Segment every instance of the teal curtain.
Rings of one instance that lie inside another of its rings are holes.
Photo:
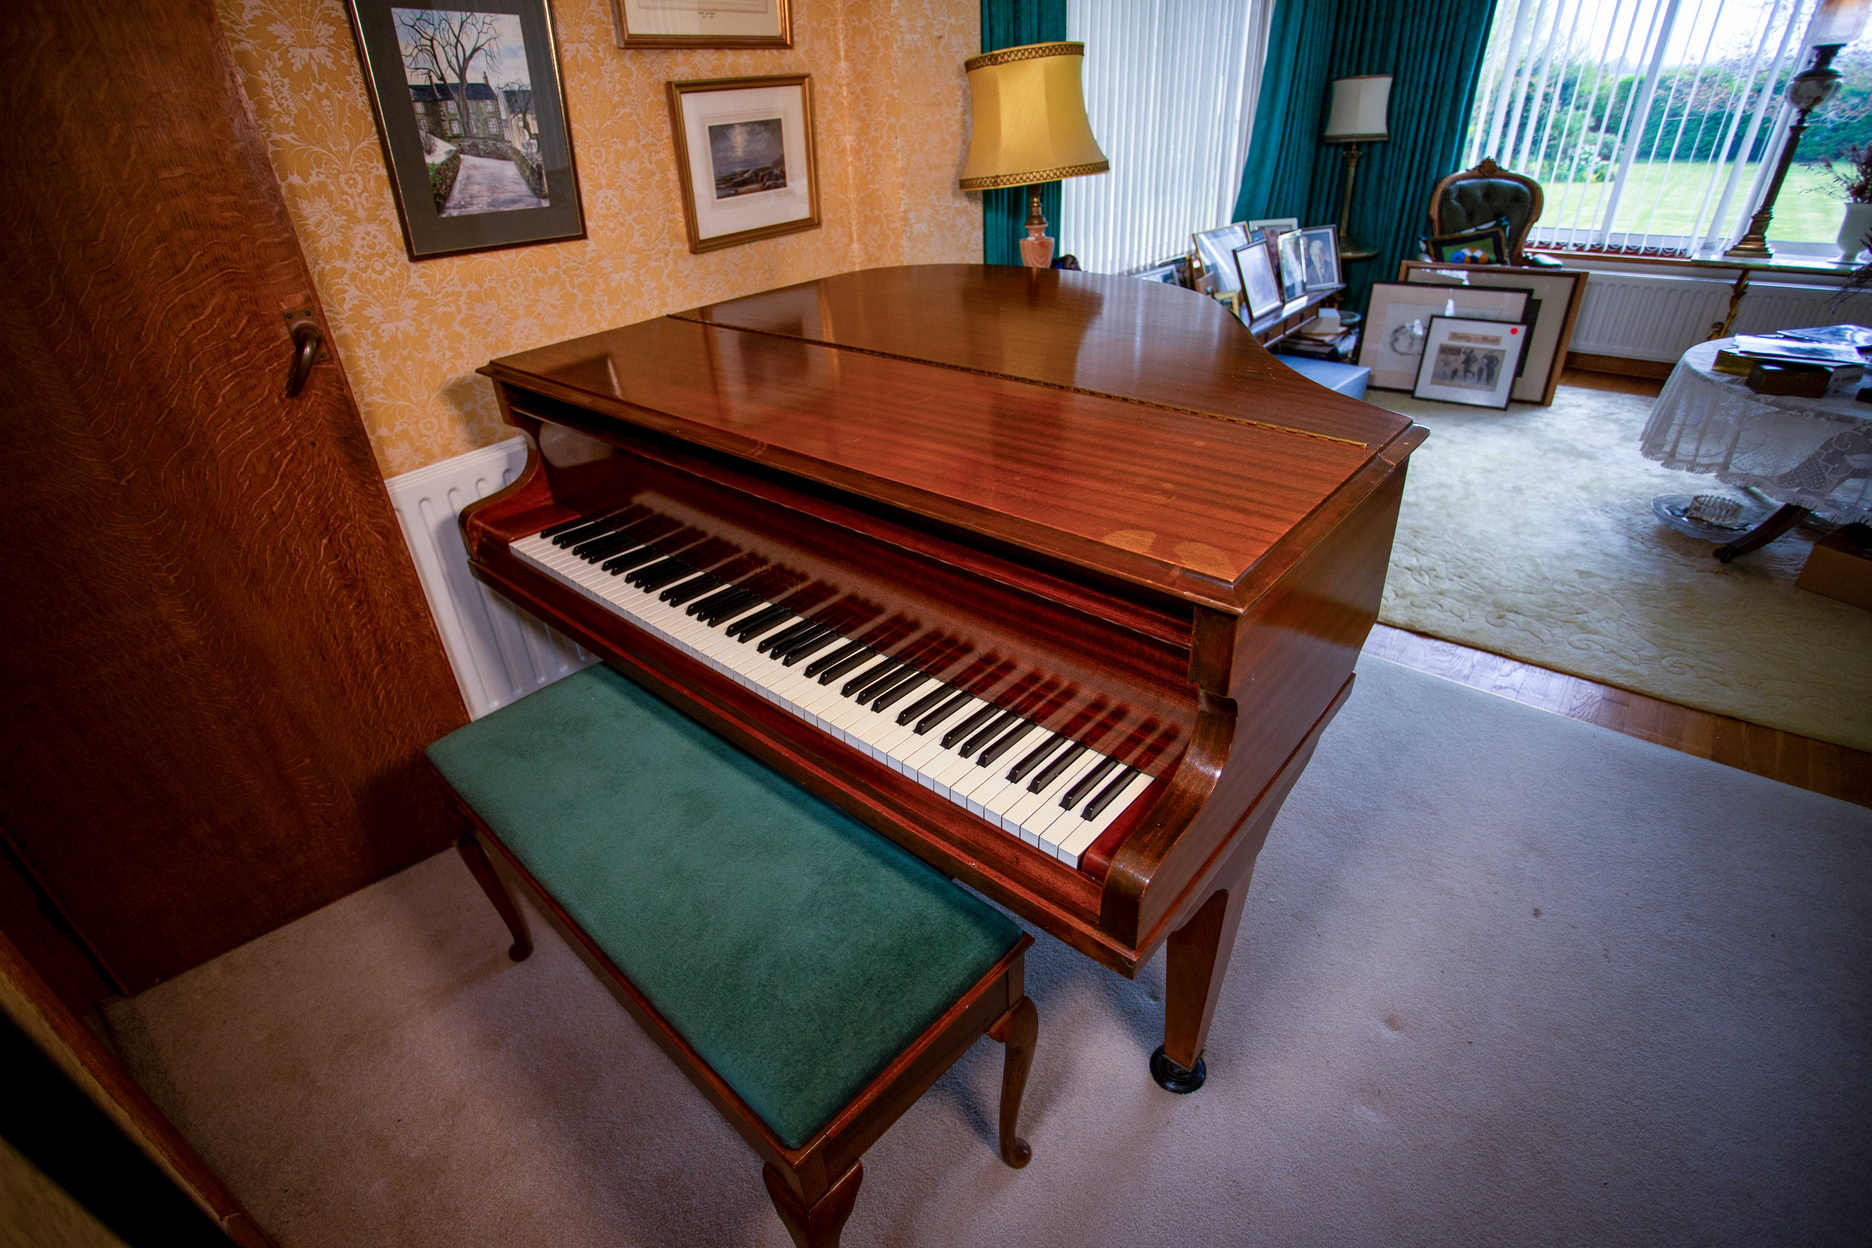
[[[981,0],[981,51],[1066,39],[1066,0]],[[1027,187],[1012,187],[982,192],[983,210],[983,259],[986,264],[1020,265],[1018,242],[1026,233],[1024,223],[1028,215]],[[1061,210],[1061,189],[1058,180],[1041,187],[1042,210],[1056,238]]]
[[[1372,281],[1394,279],[1399,260],[1417,256],[1417,239],[1426,231],[1429,194],[1439,178],[1455,171],[1493,15],[1494,0],[1278,0],[1236,217],[1297,216],[1305,224],[1336,223],[1343,173],[1342,149],[1319,142],[1331,80],[1372,73],[1393,75],[1388,141],[1363,145],[1348,228],[1351,236],[1379,250],[1377,258],[1347,263],[1345,307],[1363,309]]]

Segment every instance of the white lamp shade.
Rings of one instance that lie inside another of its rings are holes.
[[[1389,76],[1360,76],[1333,80],[1328,119],[1323,137],[1325,141],[1342,143],[1384,140],[1388,138],[1388,101],[1393,79]]]
[[[972,103],[972,125],[968,154],[960,181],[961,189],[974,190],[1048,182],[1061,178],[1108,171],[1110,165],[1092,133],[1086,113],[1081,79],[1084,45],[1073,41],[1005,48],[965,62]]]
[[[1805,41],[1807,46],[1841,45],[1855,42],[1864,31],[1872,0],[1824,0],[1809,25]]]

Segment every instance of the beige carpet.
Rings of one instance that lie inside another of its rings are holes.
[[[1432,431],[1413,456],[1381,618],[1386,623],[1801,735],[1872,750],[1872,613],[1800,590],[1794,583],[1810,544],[1794,534],[1726,567],[1711,557],[1712,545],[1681,536],[1658,522],[1649,507],[1653,496],[1725,490],[1715,479],[1662,468],[1637,449],[1651,399],[1563,385],[1552,408],[1512,405],[1506,412],[1425,402],[1391,391],[1371,391],[1371,401],[1410,415]]]
[[[1359,684],[1272,832],[1209,1046],[1210,1084],[1188,1099],[1157,1090],[1144,1069],[1158,1024],[1162,960],[1128,983],[1044,938],[1030,954],[1029,987],[1042,1021],[1025,1122],[1035,1160],[1021,1173],[1001,1166],[991,1145],[1000,1053],[981,1043],[868,1154],[848,1245],[1595,1245],[1861,1245],[1872,1241],[1872,908],[1872,813],[1367,658]],[[285,1246],[785,1245],[750,1153],[548,930],[528,963],[509,965],[503,928],[452,854],[430,860],[116,1008],[110,1017],[139,1078]]]

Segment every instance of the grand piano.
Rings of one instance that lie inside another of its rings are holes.
[[[1206,1077],[1201,1055],[1257,856],[1276,813],[1353,684],[1353,662],[1376,616],[1410,452],[1426,434],[1406,418],[1316,387],[1272,359],[1214,300],[1161,284],[1072,272],[952,264],[861,271],[703,307],[497,359],[486,366],[505,418],[533,443],[522,475],[461,515],[473,571],[491,586],[726,738],[1084,955],[1129,977],[1168,943],[1164,1038],[1150,1069],[1164,1087],[1191,1092]]]

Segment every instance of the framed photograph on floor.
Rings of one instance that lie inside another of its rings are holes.
[[[1307,292],[1334,289],[1342,284],[1340,261],[1335,226],[1310,227],[1299,232],[1304,262],[1305,288]]]
[[[1527,289],[1468,289],[1417,284],[1374,282],[1356,362],[1372,371],[1368,384],[1372,387],[1410,391],[1415,387],[1431,318],[1437,315],[1522,323],[1532,300]]]
[[[1235,250],[1233,257],[1246,304],[1248,320],[1255,320],[1277,311],[1284,304],[1275,270],[1273,254],[1266,241],[1259,239]]]
[[[1522,324],[1455,317],[1431,316],[1413,396],[1423,399],[1496,408],[1506,408],[1518,359],[1527,341],[1527,328]]]
[[[621,48],[792,47],[789,0],[610,0],[616,45]]]
[[[547,0],[460,0],[474,8],[426,4],[419,0],[351,0],[348,7],[409,257],[413,261],[473,251],[586,237],[564,103],[554,29]]]
[[[1413,284],[1466,286],[1472,289],[1525,288],[1531,290],[1534,301],[1523,318],[1530,327],[1524,367],[1511,396],[1517,401],[1550,405],[1566,361],[1568,346],[1583,298],[1587,277],[1586,272],[1499,265],[1469,266],[1442,265],[1407,260],[1400,265],[1400,280]]]
[[[1304,236],[1300,230],[1282,232],[1275,237],[1279,276],[1283,297],[1290,301],[1304,297],[1307,291],[1304,250]]]
[[[1248,243],[1247,229],[1240,223],[1192,234],[1193,246],[1205,274],[1211,275],[1211,293],[1223,294],[1240,291],[1239,277],[1233,262],[1233,252]]]
[[[810,75],[796,75],[669,82],[668,93],[690,250],[696,254],[821,226],[814,145]]]

